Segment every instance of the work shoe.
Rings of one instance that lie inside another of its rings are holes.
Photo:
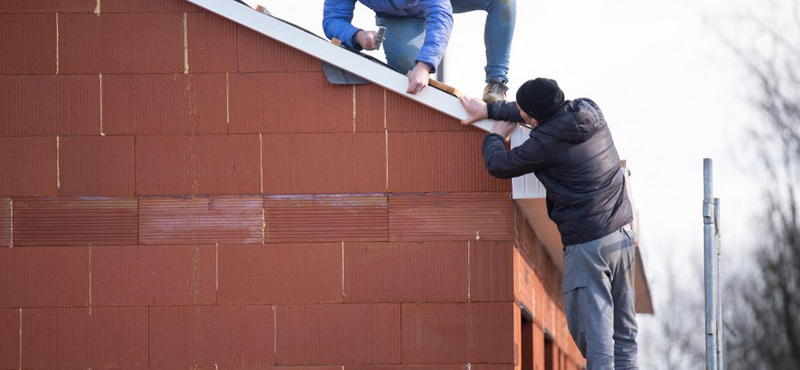
[[[488,104],[493,102],[506,100],[505,99],[508,88],[504,83],[500,81],[495,79],[491,79],[487,84],[484,90],[483,97],[483,101]]]

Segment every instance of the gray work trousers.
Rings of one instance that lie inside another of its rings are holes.
[[[567,246],[564,250],[563,296],[569,329],[579,349],[586,359],[588,370],[619,370],[638,369],[637,358],[638,349],[636,339],[638,329],[635,315],[634,266],[635,253],[632,231],[626,227],[603,237],[585,243]]]

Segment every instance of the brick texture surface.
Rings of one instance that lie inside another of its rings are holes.
[[[56,72],[56,14],[0,14],[0,74],[51,74]]]
[[[149,74],[145,75],[103,75],[103,125],[104,133],[111,134],[188,134],[227,133],[226,112],[226,78],[224,74]]]
[[[92,294],[93,304],[100,306],[149,306],[172,305],[208,305],[216,303],[216,250],[214,245],[165,245],[145,246],[104,246],[92,248]]]
[[[389,131],[423,131],[427,132],[434,131],[467,131],[482,135],[486,135],[482,131],[479,132],[473,128],[462,126],[459,120],[409,99],[396,93],[387,91],[386,102],[386,126]],[[478,152],[479,146],[473,151]]]
[[[150,365],[155,368],[166,367],[213,366],[232,367],[268,365],[274,364],[274,330],[272,306],[204,306],[200,307],[150,307]]]
[[[356,132],[381,132],[385,130],[386,110],[386,98],[389,93],[382,87],[374,84],[356,85]]]
[[[236,133],[293,133],[352,132],[354,127],[353,105],[354,101],[354,88],[350,85],[331,85],[322,73],[241,73],[229,75],[230,103],[230,131]],[[276,95],[276,88],[281,92]]]
[[[60,196],[133,196],[135,184],[134,173],[134,137],[109,137],[91,136],[89,137],[65,137],[60,140]]]
[[[317,243],[315,244],[272,244],[267,246],[221,245],[219,251],[219,300],[221,304],[305,303],[327,303],[342,302],[342,256],[341,243]]]
[[[124,245],[137,244],[138,240],[137,220],[138,216],[138,203],[136,199],[126,198],[74,198],[38,199],[14,199],[14,246],[54,246],[91,245]]]
[[[4,148],[0,153],[0,174],[0,196],[13,197],[30,196],[55,196],[57,191],[57,139],[52,137],[0,137],[0,148]]]
[[[138,195],[208,195],[231,194],[260,194],[260,145],[258,135],[208,135],[206,136],[140,136],[136,138],[136,190]]]
[[[188,46],[189,70],[193,73],[218,72],[237,72],[237,24],[213,13],[207,12],[189,14],[187,18]],[[265,35],[261,37],[266,39]]]
[[[11,228],[12,210],[12,199],[8,198],[0,198],[0,247],[12,246],[12,232]]]
[[[60,73],[183,73],[185,68],[184,49],[183,14],[177,13],[139,14],[105,14],[98,16],[91,14],[67,14],[59,15],[59,57]]]
[[[0,292],[0,307],[66,307],[87,306],[89,302],[89,253],[88,248],[37,247],[33,248],[10,248],[0,249],[0,284],[3,288]]]
[[[36,309],[23,309],[22,367],[27,369],[58,368],[101,368],[148,367],[148,313],[146,307],[106,308],[86,308]]]
[[[268,194],[352,193],[372,193],[385,192],[386,185],[385,135],[381,133],[335,134],[317,134],[277,135],[263,135],[264,192]]]
[[[124,0],[101,0],[101,13],[144,13],[151,12],[155,13],[166,12],[198,12],[203,10],[187,1],[175,0],[138,0],[134,1]]]
[[[263,238],[262,225],[262,211],[263,201],[260,196],[220,196],[216,197],[188,198],[175,198],[165,197],[140,199],[140,217],[139,221],[141,244],[160,244],[164,245],[175,244],[252,243],[260,244]]]
[[[390,241],[459,240],[463,241],[476,240],[513,240],[513,203],[508,193],[481,193],[435,194],[389,194],[389,213]]]
[[[270,196],[265,197],[266,242],[310,242],[339,241],[385,241],[388,237],[388,207],[387,196],[380,194],[342,195]]]
[[[514,325],[513,302],[505,303],[447,303],[403,304],[403,363],[514,363],[513,332]]]
[[[472,301],[512,301],[514,297],[514,267],[514,241],[494,241],[470,242],[470,296]]]
[[[0,369],[18,369],[20,364],[19,353],[20,309],[0,309]]]
[[[511,190],[511,181],[494,178],[486,171],[481,152],[482,142],[484,134],[476,131],[469,132],[401,133],[388,133],[389,177],[389,192],[438,192],[442,191],[461,192],[506,192]]]
[[[281,365],[316,364],[400,364],[401,351],[400,342],[401,318],[400,305],[378,304],[363,305],[343,304],[332,305],[302,305],[276,306],[277,341],[276,362]]]
[[[238,69],[242,72],[319,72],[322,66],[320,61],[288,46],[242,26],[237,26]]]
[[[0,123],[0,135],[5,136],[79,135],[95,135],[100,133],[100,84],[98,76],[82,75],[23,75],[21,76],[0,76]]]
[[[42,1],[20,0],[5,0],[0,3],[0,13],[70,13],[74,12],[83,13],[90,13],[94,11],[96,7],[97,0],[58,0]]]
[[[404,243],[391,242],[387,243],[345,243],[344,268],[345,302],[391,302],[466,301],[468,297],[467,242],[446,242]]]

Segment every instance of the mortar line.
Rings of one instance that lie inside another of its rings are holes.
[[[384,89],[383,92],[383,120],[384,128],[386,131],[387,127],[387,106],[386,89]]]
[[[184,74],[188,74],[189,72],[188,49],[188,40],[187,13],[185,12],[184,11],[183,16],[184,50]]]
[[[345,255],[345,250],[344,252],[345,245],[344,241],[342,241],[341,246],[341,260],[342,280],[342,296],[344,299],[345,293],[345,259],[344,261]]]
[[[353,102],[352,100],[353,108],[353,131],[355,134],[356,130],[356,111],[357,107],[356,96],[356,85],[353,85]]]
[[[21,370],[22,368],[22,316],[22,308],[20,308],[19,311],[19,369]]]
[[[56,75],[60,74],[59,73],[59,66],[60,62],[59,57],[59,36],[60,38],[59,29],[59,13],[56,12],[56,64]]]
[[[467,268],[468,286],[468,290],[467,294],[468,302],[471,302],[471,258],[470,254],[471,250],[471,242],[467,240]]]
[[[60,190],[60,136],[56,136],[57,162],[56,161],[57,173],[57,190]]]
[[[272,305],[273,317],[273,354],[277,355],[277,319],[276,310],[277,306],[274,304]]]
[[[100,73],[99,76],[99,94],[100,100],[99,98],[100,108],[100,136],[105,136],[103,129],[103,84],[102,73]]]
[[[96,9],[95,7],[94,13],[98,16],[100,15],[101,11],[101,0],[97,0],[96,5]]]
[[[264,190],[264,180],[263,175],[264,177],[263,162],[263,135],[261,132],[259,135],[259,150],[260,174],[260,191],[263,196]]]
[[[9,199],[10,215],[10,235],[9,248],[13,248],[14,247],[13,242],[14,244],[14,216],[13,199]]]
[[[216,303],[219,304],[219,250],[219,243],[215,243],[216,248],[215,249],[215,279],[216,299]]]
[[[227,132],[230,133],[230,119],[229,98],[229,74],[230,73],[226,72],[226,122],[228,127],[227,128]]]
[[[385,186],[387,193],[389,190],[389,137],[388,130],[385,129],[385,162]]]
[[[89,244],[88,257],[89,255],[89,295],[88,299],[89,307],[89,316],[93,315],[92,314],[92,246],[93,245]]]

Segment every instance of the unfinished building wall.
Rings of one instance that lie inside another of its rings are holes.
[[[484,170],[479,148],[484,134],[375,85],[341,86],[327,84],[319,61],[180,0],[57,0],[49,1],[3,1],[0,10],[0,186],[0,369],[109,368],[224,368],[270,366],[311,366],[328,369],[424,365],[432,369],[509,370],[520,365],[518,276],[521,262],[509,182],[492,178]],[[538,318],[561,314],[556,305],[531,304]],[[537,327],[563,333],[544,319]],[[568,348],[559,333],[556,348]]]

